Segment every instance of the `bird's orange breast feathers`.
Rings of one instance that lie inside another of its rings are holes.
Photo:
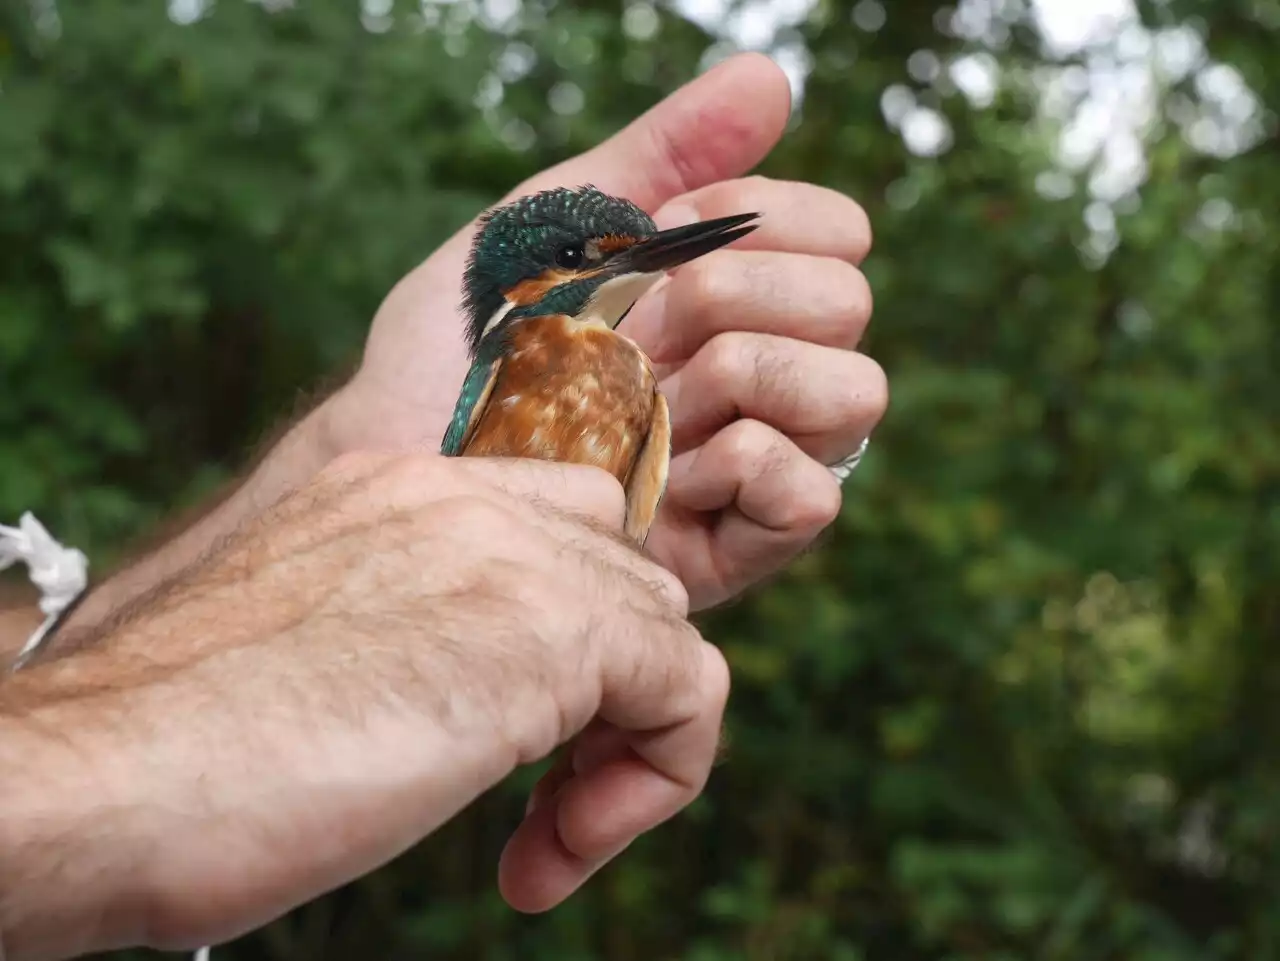
[[[658,386],[647,357],[634,343],[606,328],[578,325],[560,315],[521,322],[511,330],[511,343],[465,453],[474,456],[517,456],[593,465],[606,469],[625,485],[650,431]]]

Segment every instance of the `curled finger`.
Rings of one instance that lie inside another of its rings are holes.
[[[711,339],[729,331],[764,333],[842,349],[856,348],[866,329],[873,311],[873,297],[867,279],[858,268],[838,259],[788,253],[726,249],[691,262],[639,303],[621,329],[643,347],[660,371],[691,357]]]
[[[662,630],[655,625],[604,652],[600,719],[624,735],[603,734],[588,763],[559,786],[550,802],[538,805],[515,832],[502,857],[499,883],[508,902],[521,911],[542,911],[559,903],[636,837],[675,815],[699,794],[715,760],[728,684],[728,669],[721,654],[684,622],[672,621]]]
[[[697,447],[739,418],[759,420],[790,438],[799,448],[822,463],[832,463],[851,452],[883,416],[888,404],[887,378],[877,363],[864,355],[763,334],[724,333],[707,343],[690,362],[661,384],[672,410],[673,448],[678,454]]]
[[[809,183],[776,179],[758,175],[712,183],[676,198],[655,214],[656,222],[665,227],[749,211],[761,213],[760,227],[739,244],[742,249],[786,251],[838,258],[853,264],[861,263],[870,251],[873,239],[870,221],[864,209],[850,197],[831,188]]]
[[[704,585],[699,592],[701,607],[720,602],[780,568],[805,549],[837,516],[841,505],[841,488],[829,469],[810,457],[786,437],[759,421],[741,420],[719,432],[704,445],[673,460],[668,496],[676,513],[713,516],[711,523],[664,527],[652,548],[658,555],[668,558],[684,582]]]

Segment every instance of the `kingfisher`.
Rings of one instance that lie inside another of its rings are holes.
[[[671,450],[670,414],[650,361],[640,347],[616,329],[640,297],[670,270],[726,245],[755,230],[758,213],[744,213],[659,231],[651,218],[634,203],[588,186],[540,191],[488,212],[480,220],[465,269],[463,308],[470,365],[441,447],[443,455],[521,457],[591,465],[607,470],[626,492],[625,535],[642,547],[666,488]]]

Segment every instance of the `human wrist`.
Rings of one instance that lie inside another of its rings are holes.
[[[343,452],[337,445],[334,427],[335,409],[341,405],[345,387],[328,396],[280,434],[268,447],[234,491],[209,517],[216,522],[208,525],[215,536],[228,533],[269,508],[286,495],[309,482]],[[206,543],[211,543],[215,538],[206,538]]]
[[[74,650],[95,642],[98,629],[117,611],[194,565],[243,524],[319,473],[338,455],[333,432],[333,403],[336,395],[331,395],[296,423],[274,444],[249,475],[225,496],[161,546],[110,576],[99,585],[91,585],[89,593],[63,620],[56,635],[46,644],[45,655]]]
[[[183,619],[179,610],[142,617],[90,653],[14,677],[0,706],[0,916],[9,961],[39,961],[140,945],[172,951],[231,939],[380,866],[429,834],[507,776],[522,761],[494,706],[513,714],[530,701],[520,693],[504,700],[492,687],[492,670],[476,663],[451,672],[448,689],[431,678],[451,657],[425,637],[419,663],[394,670],[401,657],[373,638],[354,638],[373,650],[346,683],[338,671],[354,652],[330,636],[303,636],[248,615],[229,628],[235,642],[228,648],[208,637],[170,637]],[[180,603],[201,622],[212,608],[228,609],[227,598],[215,591]],[[300,646],[319,647],[309,665],[296,657]],[[80,697],[98,687],[112,692],[103,697]],[[370,691],[377,677],[387,685]]]
[[[128,945],[135,942],[141,897],[137,856],[145,849],[130,842],[137,837],[134,813],[118,804],[112,774],[96,764],[98,733],[64,726],[66,712],[56,708],[17,718],[0,711],[0,781],[4,786],[0,808],[0,933],[9,961],[43,961]]]

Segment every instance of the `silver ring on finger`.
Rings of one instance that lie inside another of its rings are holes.
[[[839,483],[843,484],[858,466],[862,459],[869,444],[869,437],[863,439],[855,451],[835,464],[828,465],[828,469],[833,473]]]

